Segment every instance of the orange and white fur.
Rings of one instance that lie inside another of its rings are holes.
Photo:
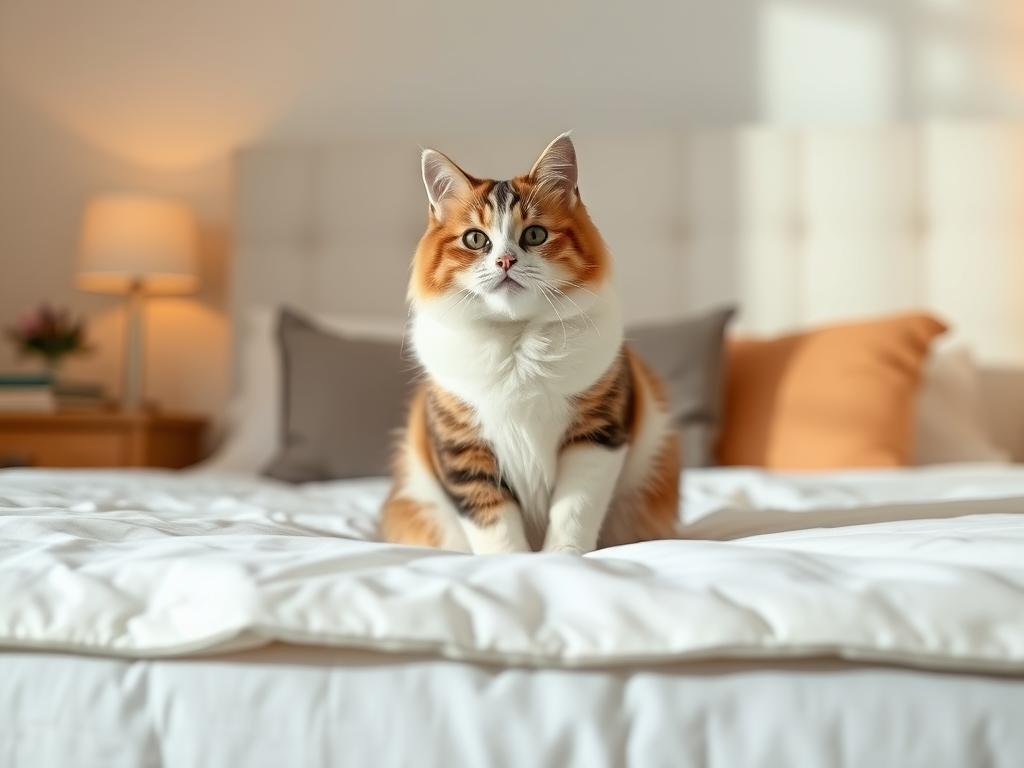
[[[410,337],[426,375],[412,401],[407,428],[396,453],[393,488],[383,510],[382,531],[387,541],[490,554],[536,550],[584,553],[599,547],[673,536],[677,519],[679,451],[658,381],[624,342],[619,302],[610,281],[610,256],[578,193],[576,152],[568,134],[555,138],[527,174],[505,182],[472,178],[444,155],[428,149],[422,155],[422,172],[429,202],[428,224],[415,255],[409,291],[414,313]]]

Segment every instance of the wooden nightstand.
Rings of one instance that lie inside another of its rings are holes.
[[[52,413],[0,413],[0,466],[69,467],[152,467],[181,468],[197,462],[201,457],[201,446],[205,420],[197,417],[159,412],[68,411]]]

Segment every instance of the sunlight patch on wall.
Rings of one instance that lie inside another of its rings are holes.
[[[104,108],[93,103],[71,104],[56,102],[48,105],[51,114],[81,138],[112,155],[153,170],[173,170],[199,167],[228,155],[241,145],[253,140],[263,132],[268,119],[266,115],[244,113],[238,110],[208,113],[186,105],[176,105],[168,99],[149,104],[134,101]]]
[[[226,99],[216,103],[201,92],[190,95],[169,93],[156,87],[119,93],[94,91],[90,88],[50,87],[30,87],[24,82],[8,82],[23,97],[67,132],[109,156],[152,171],[179,171],[200,168],[223,159],[239,146],[254,140],[264,132],[280,109],[274,104],[252,104],[239,100],[233,103]]]
[[[990,53],[988,64],[993,84],[994,96],[1005,109],[1016,114],[1018,118],[1024,115],[1024,48],[1004,46]]]
[[[996,29],[989,29],[985,73],[992,91],[992,98],[1005,110],[1019,119],[1024,113],[1024,45],[1020,44],[1024,36],[1024,3],[1016,0],[1011,4],[1004,6]]]
[[[896,111],[894,44],[891,33],[881,22],[853,9],[828,9],[801,2],[774,2],[764,6],[759,21],[759,39],[761,110],[763,118],[785,123],[848,121],[867,122],[890,119]]]

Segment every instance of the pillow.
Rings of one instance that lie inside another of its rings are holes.
[[[921,465],[943,463],[984,462],[1005,462],[1010,460],[1009,453],[996,445],[989,433],[985,419],[978,374],[970,350],[963,341],[953,339],[937,341],[925,368],[923,380],[918,397],[915,435],[914,464]]]
[[[626,332],[632,347],[664,382],[673,420],[680,432],[685,466],[694,467],[708,466],[714,464],[714,448],[718,438],[722,412],[722,392],[724,376],[724,330],[736,311],[736,307],[723,307],[699,316],[664,324],[641,326]]]
[[[668,393],[673,399],[673,416],[683,427],[686,464],[698,467],[714,459],[709,446],[713,446],[721,416],[720,388],[724,374],[723,329],[735,310],[729,308],[711,312],[704,316],[665,324],[640,327],[626,333],[647,363],[664,379]],[[282,370],[276,330],[279,309],[270,307],[257,307],[248,311],[236,331],[239,337],[239,392],[229,409],[228,435],[223,445],[198,469],[207,471],[257,473],[267,467],[276,454],[281,431]],[[308,320],[322,329],[352,339],[390,341],[400,346],[403,332],[403,321],[377,318],[354,318],[313,313]],[[707,394],[707,400],[686,396],[687,381],[692,383],[694,391]],[[695,366],[688,364],[692,358],[703,362]]]
[[[281,351],[282,390],[280,448],[263,474],[286,482],[307,482],[388,474],[395,431],[403,426],[406,403],[417,373],[415,365],[403,357],[400,342],[348,338],[324,330],[295,312],[282,308],[278,323],[278,335]]]
[[[979,398],[982,405],[984,422],[994,444],[1005,450],[1013,462],[1024,463],[1024,368],[1017,366],[986,366],[978,366],[976,373],[979,392]]]
[[[276,454],[281,430],[282,373],[277,328],[279,311],[278,307],[258,306],[247,311],[235,329],[239,353],[238,392],[228,409],[227,436],[223,444],[199,467],[199,471],[258,473],[264,469]],[[403,334],[403,322],[385,319],[344,317],[317,313],[311,319],[322,328],[354,339],[387,340],[400,345]]]
[[[866,322],[833,326],[771,340],[738,340],[728,345],[725,418],[718,453],[721,464],[757,466],[788,470],[902,466],[908,464],[913,450],[914,408],[923,365],[932,339],[946,330],[944,324],[927,314],[907,314]]]

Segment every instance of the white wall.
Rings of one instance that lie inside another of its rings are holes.
[[[108,189],[156,191],[185,198],[197,206],[205,231],[206,281],[201,296],[152,303],[150,315],[150,392],[167,405],[211,412],[220,409],[228,390],[225,261],[230,250],[231,152],[246,143],[388,133],[416,143],[443,145],[465,135],[552,134],[566,128],[603,134],[768,120],[785,123],[911,120],[922,117],[1024,117],[1024,13],[1015,0],[644,0],[629,3],[557,2],[484,3],[456,0],[441,3],[317,2],[74,0],[0,0],[0,325],[7,326],[17,312],[43,299],[71,305],[91,316],[98,352],[71,371],[116,385],[120,325],[115,299],[81,294],[73,288],[72,267],[79,210],[89,194]],[[0,344],[0,371],[13,366],[10,346]]]

